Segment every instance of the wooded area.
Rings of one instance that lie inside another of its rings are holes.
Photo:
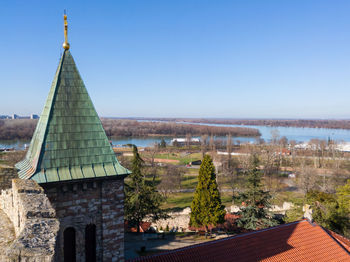
[[[202,118],[204,119],[194,118],[152,118],[152,120],[164,121],[179,122],[203,123],[214,124],[221,124],[244,125],[269,126],[290,127],[300,127],[319,128],[342,129],[350,129],[350,120],[330,119],[320,120],[322,119],[214,119]]]
[[[183,136],[190,134],[193,136],[207,135],[224,136],[231,134],[232,136],[257,137],[261,135],[257,129],[240,127],[223,127],[199,125],[185,124],[162,122],[140,122],[136,120],[112,119],[103,118],[102,123],[108,137],[135,137],[154,136],[158,135],[163,136]],[[25,139],[30,140],[33,134],[38,120],[26,119],[17,119],[13,120],[0,120],[0,140]]]
[[[140,122],[136,120],[105,119],[102,119],[102,123],[106,132],[108,137],[129,136],[139,136],[158,135],[162,135],[183,136],[189,134],[196,136],[204,135],[225,136],[229,134],[233,136],[239,136],[252,137],[261,135],[257,129],[240,127],[222,127],[190,124],[186,124],[162,122]]]

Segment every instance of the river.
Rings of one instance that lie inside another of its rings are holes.
[[[255,128],[259,130],[261,134],[261,138],[268,142],[271,138],[272,131],[277,130],[280,136],[285,136],[289,140],[294,140],[298,142],[307,142],[312,139],[317,139],[326,140],[331,139],[340,142],[350,142],[350,130],[340,129],[314,128],[288,127],[255,126],[241,125],[218,124],[196,123],[192,124],[197,124],[215,126],[242,127]],[[140,147],[144,147],[152,145],[155,143],[159,143],[163,138],[168,144],[173,137],[165,136],[160,136],[158,137],[124,137],[116,139],[112,139],[112,143],[119,146],[127,144],[134,144]],[[25,145],[29,145],[30,141],[21,141],[17,140],[3,141],[0,140],[0,148],[10,148],[21,149],[25,147]],[[256,137],[235,137],[231,138],[236,142],[239,141],[243,143],[248,142],[252,142],[256,141]],[[223,137],[218,137],[215,139],[226,139]],[[185,122],[180,123],[190,124],[191,123]]]

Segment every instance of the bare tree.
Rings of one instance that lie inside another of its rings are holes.
[[[223,175],[225,178],[225,183],[229,185],[231,190],[232,190],[232,197],[234,197],[237,190],[239,188],[238,183],[239,163],[235,158],[231,158],[226,160],[228,162],[223,165]]]
[[[296,149],[295,151],[296,142],[295,140],[291,140],[290,143],[291,158],[292,160],[292,167],[294,168],[296,164],[296,158],[295,160],[296,154]]]
[[[215,149],[216,150],[214,137],[215,136],[211,135],[209,143],[209,145],[211,152],[212,156],[212,158],[215,153]]]
[[[278,130],[277,129],[273,129],[272,131],[271,129],[271,143],[275,145],[278,144],[278,141],[280,137],[280,134]]]
[[[154,145],[151,149],[151,164],[150,168],[149,173],[152,177],[153,185],[155,185],[156,180],[158,173],[158,169],[155,163],[155,156],[159,153],[160,149],[159,145],[158,143],[154,143]]]
[[[286,147],[288,143],[288,140],[286,136],[284,136],[280,138],[279,143],[282,147]]]
[[[327,144],[326,140],[321,140],[319,141],[320,155],[320,167],[323,167],[324,165],[325,151],[326,153]]]
[[[202,156],[204,157],[205,154],[207,150],[207,141],[208,135],[202,135],[201,138],[201,148]]]
[[[169,165],[166,169],[165,173],[162,175],[160,184],[158,186],[159,191],[163,196],[167,198],[168,197],[170,193],[172,193],[181,188],[181,180],[184,173],[183,169],[179,167],[175,166]]]
[[[190,149],[191,141],[191,139],[192,137],[190,133],[187,133],[186,136],[186,144],[188,149]]]
[[[246,154],[248,155],[242,155],[238,156],[238,159],[239,165],[241,168],[243,172],[247,172],[250,168],[251,166],[250,155]]]
[[[279,153],[275,151],[275,147],[273,146],[266,146],[262,151],[260,155],[261,157],[261,163],[263,166],[263,170],[264,178],[266,186],[269,191],[275,191],[279,189],[278,176],[280,169],[280,157],[281,157]]]
[[[306,195],[311,189],[316,189],[317,177],[316,169],[309,167],[306,165],[305,161],[303,161],[298,171],[298,181],[297,181],[299,186]]]
[[[339,150],[337,149],[338,145],[336,141],[332,140],[328,143],[328,147],[332,158],[333,165],[333,169],[338,170],[340,167],[341,158]]]
[[[155,162],[154,160],[157,153],[158,155],[159,149],[159,144],[155,142],[153,146],[154,147],[149,148],[150,156],[151,157],[150,161],[151,167],[154,167],[155,166]]]
[[[230,169],[230,165],[232,156],[231,157],[232,149],[232,138],[230,133],[228,136],[227,134],[226,150],[228,154],[227,165],[229,166],[226,168]]]
[[[323,167],[324,163],[324,158],[327,145],[327,142],[324,140],[316,139],[312,139],[309,141],[309,145],[310,145],[313,152],[314,162],[314,166],[315,168],[319,168]]]

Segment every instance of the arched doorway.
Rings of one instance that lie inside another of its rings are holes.
[[[76,262],[76,233],[74,228],[73,227],[69,227],[65,229],[64,234],[64,262]]]
[[[86,262],[96,262],[96,225],[92,224],[90,224],[86,226],[85,231],[85,252]]]

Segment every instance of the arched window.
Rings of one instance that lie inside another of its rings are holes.
[[[65,229],[64,234],[64,262],[76,262],[76,233],[74,228],[73,227],[69,227]]]
[[[92,224],[90,224],[86,226],[85,231],[85,252],[86,262],[96,262],[96,225]]]

